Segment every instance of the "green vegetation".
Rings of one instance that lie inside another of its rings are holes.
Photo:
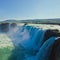
[[[12,53],[12,49],[14,48],[11,47],[7,47],[3,48],[0,48],[0,60],[8,60]]]
[[[14,50],[13,43],[11,41],[11,39],[5,34],[0,34],[0,60],[8,60],[12,53],[13,48]]]

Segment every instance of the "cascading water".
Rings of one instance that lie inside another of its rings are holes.
[[[39,49],[42,44],[42,40],[45,32],[43,32],[45,31],[38,28],[30,26],[20,26],[18,27],[14,28],[16,29],[11,29],[11,28],[10,26],[10,30],[7,34],[11,39],[13,44],[14,44],[15,49],[16,48],[21,45],[22,45],[27,52],[26,55],[28,52],[28,56],[31,55],[35,55],[33,54],[37,52],[38,49],[39,51]],[[14,32],[14,30],[15,30],[15,31]],[[40,42],[40,43],[39,44],[39,42]]]
[[[37,60],[49,60],[50,51],[51,51],[54,41],[55,43],[56,37],[50,37],[41,47],[39,50],[39,54],[38,52],[36,56],[37,58]]]
[[[21,44],[26,48],[31,49],[29,48],[35,48],[36,47],[36,43],[38,46],[38,42],[41,41],[42,41],[44,34],[45,33],[43,29],[42,31],[41,29],[30,26],[20,26],[22,27],[18,27],[14,29],[11,29],[10,27],[10,32],[8,32],[8,36],[13,40],[11,41],[15,44],[13,45],[17,44],[15,45]],[[14,32],[14,30],[15,30],[15,31]],[[35,47],[34,47],[34,46],[35,46]]]
[[[51,49],[48,48],[51,47],[54,42],[56,37],[52,37],[50,38],[46,41],[45,42],[43,41],[44,35],[46,30],[45,30],[31,26],[23,26],[25,25],[21,26],[17,26],[13,28],[9,25],[9,32],[6,33],[7,35],[11,40],[11,41],[13,44],[15,48],[12,50],[12,54],[10,58],[8,59],[13,60],[13,59],[16,60],[35,60],[33,59],[38,60],[47,60],[48,59],[47,56],[49,53],[46,52],[49,52]],[[42,43],[44,42],[44,44]]]

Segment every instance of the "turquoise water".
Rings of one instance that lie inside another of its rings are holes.
[[[0,60],[34,60],[32,59],[39,60],[48,60],[48,58],[47,58],[50,54],[50,49],[51,51],[50,46],[51,48],[53,44],[56,38],[57,37],[52,37],[45,41],[44,45],[43,43],[44,41],[43,40],[45,32],[45,30],[31,26],[24,26],[20,27],[20,26],[14,29],[9,29],[11,30],[7,33],[1,33],[0,36]]]

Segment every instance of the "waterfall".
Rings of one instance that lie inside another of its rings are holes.
[[[50,37],[41,47],[39,50],[39,51],[36,56],[37,58],[37,60],[49,60],[49,56],[52,48],[52,46],[56,39],[56,37]]]
[[[45,32],[47,32],[45,30],[31,26],[17,26],[16,28],[12,29],[10,27],[10,31],[6,34],[11,38],[13,45],[14,43],[15,48],[18,47],[20,48],[22,45],[23,48],[23,52],[22,50],[23,56],[24,54],[27,59],[25,60],[34,60],[32,59],[39,60],[48,60],[47,56],[48,57],[50,53],[49,51],[52,50],[48,48],[52,48],[51,47],[56,39],[56,37],[51,37],[47,40],[45,42],[43,40]],[[43,45],[43,41],[44,43]],[[19,51],[21,51],[20,49]],[[22,60],[22,58],[20,59]],[[18,51],[17,50],[17,52],[18,52]],[[49,52],[49,53],[48,54],[48,52]],[[20,56],[21,56],[21,55],[20,54]]]
[[[18,28],[17,31],[14,32],[14,31],[10,29],[12,31],[7,34],[10,34],[10,36],[12,40],[12,43],[13,41],[14,45],[21,44],[26,48],[29,49],[33,48],[34,49],[38,48],[39,47],[36,47],[41,45],[38,45],[41,43],[42,45],[42,41],[44,34],[44,30],[42,30],[38,28],[30,26],[19,26],[21,27],[16,27]],[[37,46],[35,45],[37,44]],[[15,30],[15,29],[14,28],[14,30]],[[40,43],[39,42],[40,40]]]

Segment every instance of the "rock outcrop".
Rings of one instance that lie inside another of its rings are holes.
[[[44,42],[48,39],[53,36],[58,37],[60,37],[59,29],[58,31],[57,29],[51,30],[52,29],[49,30],[50,29],[46,30],[43,40],[44,40]]]
[[[1,23],[0,26],[0,31],[3,32],[8,32],[9,30],[9,23]]]
[[[50,60],[60,60],[60,38],[56,40],[53,46],[52,51],[50,56]]]

